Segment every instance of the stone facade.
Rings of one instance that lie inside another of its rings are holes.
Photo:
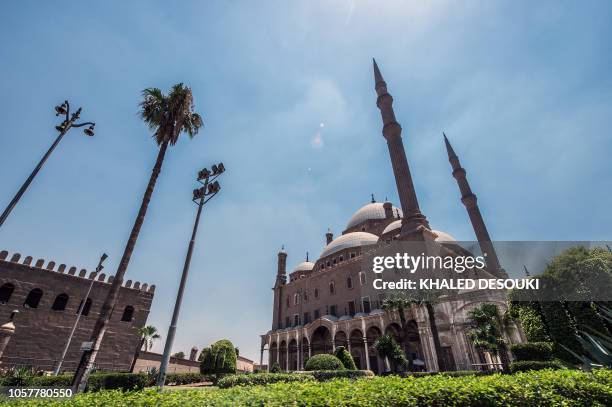
[[[398,191],[401,209],[388,202],[381,203],[374,200],[361,208],[350,218],[344,231],[335,240],[330,230],[325,236],[325,247],[316,262],[305,261],[297,265],[287,277],[287,253],[282,249],[278,254],[278,268],[273,290],[274,294],[272,330],[261,336],[261,365],[265,354],[268,350],[268,367],[278,362],[282,370],[302,370],[307,359],[315,354],[332,352],[336,346],[346,346],[359,368],[380,372],[387,370],[386,361],[378,356],[373,345],[377,338],[386,333],[392,335],[398,343],[408,342],[413,357],[415,369],[429,371],[478,369],[484,366],[497,366],[502,361],[476,349],[468,339],[469,311],[483,303],[495,303],[503,314],[507,307],[504,292],[465,291],[439,298],[428,310],[426,305],[405,310],[405,316],[409,328],[403,333],[398,312],[386,312],[381,309],[386,295],[382,292],[374,292],[371,286],[375,275],[370,268],[364,266],[366,256],[372,256],[381,246],[376,243],[398,241],[427,242],[439,251],[454,250],[456,241],[447,233],[431,229],[428,221],[419,206],[401,136],[401,126],[397,123],[393,109],[393,101],[376,63],[374,62],[375,89],[383,123],[382,133],[389,147],[389,154]],[[445,136],[450,162],[481,249],[490,259],[482,278],[502,277],[506,275],[499,263],[484,222],[459,161]],[[518,327],[512,325],[505,334],[507,343],[524,342],[524,335]],[[437,331],[441,355],[437,355],[433,331]],[[511,357],[505,351],[501,357]]]
[[[15,331],[0,359],[1,366],[33,366],[49,371],[53,370],[60,357],[74,323],[78,310],[94,275],[83,269],[78,272],[76,267],[69,267],[40,259],[35,262],[29,256],[22,260],[19,254],[10,255],[3,250],[0,254],[0,322],[8,321],[12,310],[19,310],[14,319]],[[98,369],[109,371],[128,371],[141,340],[137,330],[145,325],[156,287],[128,280],[120,290],[118,300],[96,362]],[[102,305],[110,288],[111,276],[107,279],[105,273],[97,276],[82,315],[63,364],[63,370],[69,371],[75,368],[81,355],[80,348],[82,342],[88,341]]]

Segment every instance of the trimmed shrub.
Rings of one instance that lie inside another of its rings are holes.
[[[165,384],[170,385],[182,385],[195,383],[206,382],[210,382],[214,381],[211,375],[206,375],[199,373],[172,373],[166,375]]]
[[[509,368],[511,373],[542,370],[545,369],[562,369],[563,365],[557,361],[515,361],[510,363]]]
[[[374,372],[367,370],[319,370],[307,372],[301,375],[312,375],[317,381],[322,382],[341,378],[354,379],[374,377]]]
[[[69,387],[71,384],[73,376],[72,374],[64,374],[57,376],[38,376],[33,378],[28,384],[29,386],[40,387]]]
[[[274,362],[271,367],[270,369],[270,373],[280,373],[281,371],[281,370],[280,366],[278,362]]]
[[[510,349],[512,353],[515,357],[516,361],[546,361],[552,359],[553,345],[549,342],[526,342],[528,343],[513,344]]]
[[[200,372],[204,374],[212,374],[235,373],[236,371],[237,358],[236,349],[229,340],[224,339],[216,342],[209,348],[205,348],[202,350],[201,357]]]
[[[305,368],[306,371],[323,370],[344,370],[344,366],[338,357],[330,354],[319,354],[311,357],[307,362]]]
[[[344,346],[338,346],[335,350],[334,354],[342,363],[345,369],[350,370],[357,370],[357,368],[353,359],[351,355],[346,349]]]
[[[327,382],[308,382],[276,383],[265,386],[254,386],[217,389],[158,392],[153,389],[135,392],[107,391],[79,394],[69,400],[53,401],[47,399],[9,400],[4,403],[9,406],[47,407],[51,405],[74,406],[189,406],[193,405],[212,406],[327,406],[350,407],[365,406],[369,407],[388,406],[513,406],[612,406],[612,370],[594,369],[592,373],[575,370],[547,370],[509,375],[494,374],[485,376],[468,376],[453,378],[441,374],[418,379],[406,379],[394,376],[373,378],[365,380],[335,380]]]
[[[262,374],[250,375],[236,374],[227,376],[219,380],[217,384],[218,388],[227,388],[236,386],[257,385],[266,385],[281,382],[307,382],[315,380],[313,376],[309,374],[283,373],[260,373]]]
[[[118,389],[126,391],[135,390],[142,390],[148,383],[148,375],[144,374],[122,373],[98,373],[90,375],[87,387],[87,391],[98,391],[104,389]]]

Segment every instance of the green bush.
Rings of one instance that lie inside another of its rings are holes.
[[[357,370],[357,368],[353,359],[351,355],[346,349],[344,346],[337,346],[334,352],[334,355],[340,360],[343,365],[345,369],[352,370]]]
[[[80,394],[71,399],[60,402],[62,406],[189,406],[193,405],[214,406],[365,406],[369,407],[388,406],[450,406],[461,407],[478,406],[482,407],[507,406],[612,406],[612,370],[597,369],[590,373],[574,370],[546,370],[508,375],[495,374],[480,376],[449,377],[441,374],[417,379],[393,376],[372,378],[365,380],[335,380],[327,382],[282,382],[261,386],[235,387],[223,389],[216,389],[157,392],[153,389],[132,392],[110,391]],[[56,402],[42,399],[29,399],[26,404],[31,407],[48,407]],[[7,406],[17,406],[25,404],[23,400],[6,401]]]
[[[344,378],[349,379],[356,379],[363,378],[374,377],[374,372],[367,370],[314,370],[301,375],[310,375],[314,377],[317,381],[321,382]]]
[[[509,368],[511,373],[542,370],[545,369],[562,369],[563,365],[557,361],[531,361],[515,361],[510,363]]]
[[[87,386],[87,391],[98,391],[104,389],[110,390],[111,389],[118,389],[126,391],[133,390],[141,390],[148,384],[149,380],[148,375],[144,374],[122,373],[98,373],[90,375]]]
[[[311,357],[307,362],[305,368],[306,371],[321,370],[344,370],[344,366],[340,359],[334,355],[328,354],[319,354]]]
[[[236,349],[229,340],[224,339],[216,342],[210,347],[202,350],[200,358],[201,360],[200,371],[204,374],[214,374],[235,373],[236,371],[237,358]]]
[[[280,366],[278,362],[274,362],[271,367],[270,369],[270,373],[280,373],[281,371],[281,370]]]
[[[29,386],[40,387],[70,387],[72,381],[73,375],[71,374],[64,374],[57,376],[42,376],[34,377],[28,384]]]
[[[206,382],[213,381],[212,375],[206,375],[199,373],[172,373],[166,375],[165,384],[168,385],[182,385],[194,383]]]
[[[314,381],[313,376],[308,374],[284,373],[262,373],[260,374],[252,375],[236,374],[227,376],[219,380],[217,384],[218,388],[227,388],[236,386],[257,385],[266,385],[281,382],[303,382]]]
[[[516,361],[546,361],[552,359],[553,345],[549,342],[529,342],[525,343],[515,344],[509,348],[514,356]]]

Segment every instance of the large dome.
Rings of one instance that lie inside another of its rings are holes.
[[[357,247],[374,244],[378,241],[379,237],[371,233],[363,232],[353,232],[342,235],[335,239],[325,247],[320,257],[325,257],[329,255],[344,249],[352,247]]]
[[[431,231],[437,235],[434,241],[443,242],[454,242],[457,240],[452,236],[446,232],[435,230]],[[381,235],[395,231],[398,234],[401,226],[401,218],[389,224],[383,231]]]
[[[370,220],[381,219],[385,219],[385,213],[383,205],[385,205],[381,202],[374,202],[366,205],[356,211],[350,219],[347,225],[347,229],[359,224],[365,221]],[[393,217],[397,217],[397,212],[402,217],[402,210],[392,205]]]
[[[293,272],[305,271],[309,271],[313,269],[314,267],[314,263],[308,261],[304,261],[304,262],[298,264],[293,270]]]

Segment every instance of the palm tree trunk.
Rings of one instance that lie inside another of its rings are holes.
[[[143,336],[135,353],[134,354],[133,360],[129,371],[131,373],[133,373],[134,368],[138,358],[139,358],[140,352],[145,342],[146,338]]]
[[[432,334],[436,356],[439,371],[444,371],[447,369],[446,364],[442,355],[442,349],[435,319],[435,314],[433,306],[430,302],[426,302],[425,304],[428,315],[429,322],[430,326],[430,330]]]
[[[87,377],[92,369],[109,321],[116,303],[121,285],[138,238],[140,230],[145,218],[149,203],[153,193],[157,179],[161,170],[166,151],[168,146],[168,142],[163,142],[160,147],[155,165],[154,167],[137,216],[131,232],[116,274],[101,310],[91,335],[90,340],[93,344],[92,350],[83,354],[72,381],[72,386],[76,392],[84,390],[87,382]]]
[[[399,307],[398,310],[401,326],[403,332],[403,336],[402,340],[403,344],[404,352],[408,361],[408,368],[407,366],[408,371],[413,371],[413,359],[412,354],[409,343],[408,336],[408,328],[406,318],[405,320],[404,307]]]

